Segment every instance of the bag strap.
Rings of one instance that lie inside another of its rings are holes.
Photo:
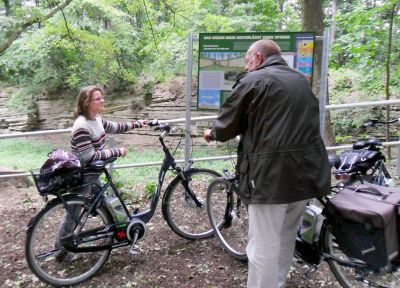
[[[383,199],[384,199],[390,195],[387,193],[383,193],[376,188],[374,187],[361,187],[354,190],[353,191],[357,193],[361,193],[368,194],[380,197]]]

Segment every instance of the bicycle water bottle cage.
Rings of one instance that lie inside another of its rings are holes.
[[[375,138],[371,138],[371,139],[357,141],[357,142],[353,144],[353,148],[354,150],[358,150],[366,148],[369,150],[377,151],[378,150],[377,146],[382,146],[382,142]]]

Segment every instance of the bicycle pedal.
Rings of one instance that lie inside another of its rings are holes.
[[[133,243],[129,249],[129,253],[133,256],[138,255],[138,253],[139,253],[135,243],[134,244]]]

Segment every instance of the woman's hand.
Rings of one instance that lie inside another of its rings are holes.
[[[119,149],[121,156],[121,157],[125,157],[128,153],[128,149],[127,149],[124,147],[120,147]]]
[[[148,122],[149,122],[146,118],[145,120],[141,119],[142,120],[138,120],[136,121],[140,123],[142,127],[147,127],[148,126]]]

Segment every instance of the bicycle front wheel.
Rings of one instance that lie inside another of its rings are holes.
[[[177,235],[190,240],[201,239],[209,237],[213,235],[213,230],[210,225],[208,220],[206,199],[208,186],[215,177],[222,176],[217,172],[209,169],[201,168],[190,168],[186,173],[188,180],[188,185],[193,192],[198,201],[202,204],[200,207],[196,204],[184,186],[184,179],[179,175],[171,181],[164,194],[162,204],[162,211],[164,218],[170,227]]]
[[[325,231],[323,240],[324,242],[324,252],[336,258],[327,258],[327,261],[332,272],[342,287],[347,288],[383,287],[400,287],[400,271],[394,267],[390,268],[389,271],[374,271],[371,269],[367,268],[363,261],[347,257],[336,241],[334,236],[331,232],[331,228],[329,225]]]
[[[87,280],[95,274],[104,264],[110,255],[111,249],[104,250],[96,252],[78,253],[67,252],[60,243],[60,227],[66,223],[67,212],[64,205],[60,199],[54,199],[47,204],[31,221],[28,228],[25,246],[25,253],[28,265],[32,271],[39,279],[48,284],[57,287],[75,285]],[[103,207],[99,207],[94,212],[89,215],[83,227],[82,232],[96,228],[103,227],[112,222],[110,215]],[[66,199],[66,207],[71,207],[79,217],[86,208],[85,202],[85,198],[77,196]],[[93,242],[84,243],[85,247],[111,244],[113,240],[112,235],[110,237]],[[72,220],[73,223],[67,223],[68,229],[72,230],[76,227],[75,220]]]
[[[246,249],[248,234],[248,223],[249,219],[247,210],[244,204],[240,200],[236,183],[228,183],[227,180],[221,177],[214,180],[209,186],[207,196],[208,210],[209,220],[218,238],[227,252],[236,258],[243,261],[247,261]]]

